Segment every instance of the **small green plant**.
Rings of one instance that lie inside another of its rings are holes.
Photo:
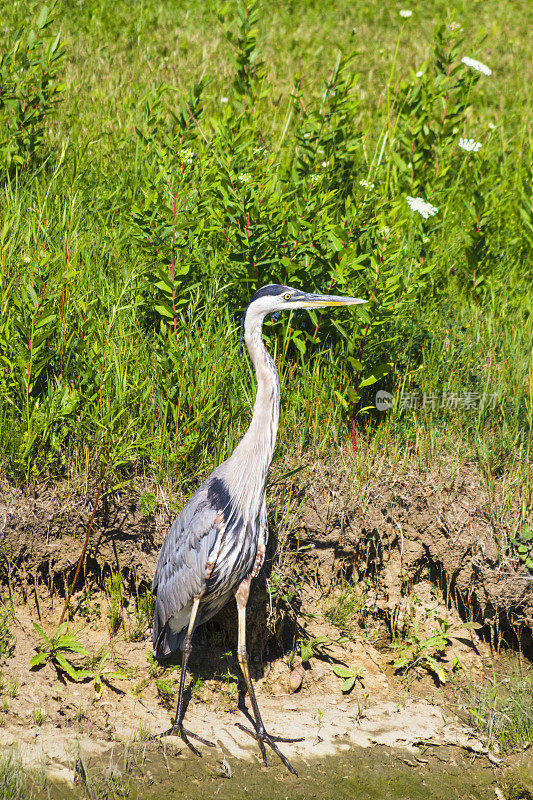
[[[343,683],[341,689],[343,693],[350,693],[354,687],[356,680],[362,677],[362,674],[360,670],[356,670],[340,665],[335,664],[332,668],[335,675],[343,679]]]
[[[323,713],[321,709],[319,708],[318,707],[314,715],[317,725],[317,739],[320,739],[320,731],[322,727],[323,723]]]
[[[13,608],[11,604],[9,605],[2,604],[0,608],[0,660],[13,656],[15,645],[15,639],[11,632],[11,625],[13,618]]]
[[[198,698],[200,698],[205,685],[205,679],[201,675],[192,673],[191,675],[190,690],[191,694]]]
[[[93,586],[84,586],[81,592],[75,596],[76,604],[72,613],[74,616],[78,615],[84,618],[89,622],[94,622],[100,620],[101,616],[101,604],[96,598],[96,588]]]
[[[34,722],[37,726],[41,726],[44,722],[46,718],[46,713],[44,708],[38,706],[33,708],[32,717]]]
[[[298,643],[300,651],[300,655],[302,663],[308,662],[313,656],[332,663],[332,657],[329,651],[333,645],[342,645],[347,641],[346,637],[341,637],[334,641],[326,636],[321,636],[305,639],[300,639]],[[332,669],[335,675],[344,679],[342,691],[348,693],[354,688],[355,681],[362,676],[359,671],[354,671],[350,668],[337,664],[332,664]],[[294,650],[290,659],[289,665],[292,669],[296,653]]]
[[[533,529],[527,525],[523,525],[520,530],[518,537],[512,539],[512,543],[516,548],[519,559],[527,570],[531,573],[533,573]]]
[[[156,678],[162,674],[163,669],[159,663],[154,656],[152,652],[148,652],[147,656],[148,668],[148,674],[150,678]]]
[[[7,687],[7,695],[13,699],[17,697],[20,685],[18,681],[13,680],[9,680]]]
[[[439,628],[437,632],[423,638],[419,634],[416,620],[413,620],[413,630],[404,637],[391,643],[388,647],[398,650],[400,657],[395,660],[393,664],[394,668],[404,674],[419,667],[423,668],[435,675],[442,684],[446,683],[446,670],[441,661],[442,657],[450,643],[450,635],[459,630],[475,630],[479,628],[478,624],[469,622],[456,625],[441,617],[436,617]],[[458,662],[454,659],[453,667],[458,667]]]
[[[72,633],[68,632],[68,623],[61,624],[51,636],[47,635],[41,626],[34,622],[33,625],[40,637],[40,641],[37,646],[38,653],[30,659],[29,665],[32,670],[49,662],[53,663],[56,668],[74,681],[79,682],[91,677],[90,671],[75,667],[69,659],[74,655],[88,656],[89,654],[86,648],[79,640],[79,631]]]
[[[101,696],[104,684],[109,685],[112,680],[128,680],[128,675],[123,671],[119,669],[110,669],[106,667],[106,663],[111,656],[111,652],[101,650],[92,658],[88,659],[85,666],[86,678],[94,680],[97,697]]]
[[[172,702],[175,696],[175,686],[174,681],[171,676],[167,676],[156,679],[156,688],[159,696],[164,702],[168,703]]]
[[[330,661],[331,657],[328,651],[334,644],[343,644],[347,639],[341,638],[335,641],[324,635],[316,637],[299,639],[298,644],[302,663],[308,662],[312,656]]]
[[[123,620],[123,578],[122,573],[111,573],[106,582],[106,590],[108,598],[108,605],[107,614],[110,630],[112,636],[116,635],[122,624]]]
[[[142,512],[144,516],[149,516],[153,511],[156,505],[157,498],[155,494],[151,492],[143,492],[140,497],[139,502],[140,507]]]
[[[126,638],[130,641],[141,641],[145,638],[147,630],[151,625],[155,606],[155,596],[149,591],[135,597],[135,604],[132,612],[128,611],[128,624],[126,634]]]
[[[328,620],[338,628],[344,632],[352,632],[354,628],[357,617],[365,605],[365,595],[357,591],[356,587],[349,584],[344,584],[335,594],[324,614]]]

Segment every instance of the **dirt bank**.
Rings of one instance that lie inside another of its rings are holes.
[[[305,739],[284,748],[296,760],[334,757],[354,747],[397,746],[420,759],[422,744],[496,758],[455,713],[456,703],[446,687],[426,670],[411,670],[407,683],[391,666],[397,654],[389,649],[391,630],[398,636],[415,623],[420,637],[433,635],[440,618],[448,620],[451,633],[440,663],[448,676],[459,667],[471,679],[480,676],[501,636],[528,652],[533,614],[533,584],[508,547],[508,509],[503,482],[487,495],[481,477],[471,465],[450,475],[445,463],[432,472],[422,472],[408,463],[390,463],[369,453],[365,476],[350,471],[349,460],[307,468],[286,479],[292,465],[278,463],[273,472],[270,493],[272,548],[263,577],[257,581],[250,609],[249,638],[259,702],[271,732]],[[159,547],[182,497],[171,502],[167,491],[151,486],[108,494],[98,506],[83,578],[72,601],[70,627],[92,656],[92,669],[107,654],[105,670],[121,673],[104,680],[100,693],[94,679],[73,683],[50,657],[39,669],[28,669],[39,638],[32,623],[38,621],[49,634],[57,628],[67,583],[72,577],[96,493],[63,486],[37,487],[29,494],[5,484],[0,512],[2,580],[15,607],[9,647],[2,666],[1,744],[19,743],[23,761],[34,766],[44,763],[51,778],[73,782],[78,753],[107,759],[110,748],[143,741],[168,727],[175,701],[179,668],[159,666],[151,660],[148,624],[132,632],[136,596],[142,596],[151,580]],[[187,724],[217,744],[217,754],[258,764],[256,745],[234,725],[246,714],[246,700],[232,649],[235,643],[235,613],[230,607],[197,636],[191,667]],[[116,631],[110,631],[107,579],[111,572],[124,576]],[[345,586],[357,597],[352,616],[339,622],[333,609],[343,609]],[[306,641],[311,648],[303,660],[301,687],[293,694],[289,686],[291,670],[301,662]],[[355,675],[354,689],[345,695],[334,664]],[[484,628],[478,631],[460,628],[465,619],[477,620]],[[151,741],[147,753],[161,746]]]
[[[437,583],[448,603],[455,606],[463,617],[479,622],[496,647],[502,639],[529,652],[533,645],[533,577],[527,573],[508,542],[513,522],[518,516],[518,508],[511,507],[505,477],[495,481],[490,492],[475,465],[465,465],[459,469],[444,460],[430,470],[422,470],[406,459],[392,462],[370,450],[361,460],[366,471],[355,470],[349,455],[341,453],[305,467],[295,476],[283,478],[295,465],[279,462],[272,470],[270,496],[271,555],[265,566],[268,575],[274,559],[282,572],[296,568],[305,586],[316,586],[327,594],[343,576],[368,586],[368,612],[385,620],[391,628],[398,624],[420,581]],[[97,491],[66,485],[38,486],[29,494],[8,485],[2,487],[0,506],[0,533],[2,538],[4,578],[13,590],[22,592],[24,600],[38,604],[41,591],[57,599],[72,578]],[[150,586],[159,547],[184,498],[171,498],[159,487],[150,485],[145,493],[154,509],[149,514],[138,490],[123,490],[105,495],[98,505],[85,565],[86,578],[102,588],[105,573],[121,571],[130,590]]]

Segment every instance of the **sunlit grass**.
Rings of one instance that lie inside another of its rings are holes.
[[[372,314],[391,308],[366,335],[364,323],[355,316],[323,313],[316,323],[298,315],[266,326],[268,345],[278,364],[282,385],[282,411],[278,458],[308,456],[350,444],[353,413],[358,432],[397,448],[414,448],[422,463],[447,454],[458,461],[477,460],[488,487],[505,473],[510,487],[510,509],[518,504],[523,518],[531,504],[530,451],[532,386],[531,339],[529,162],[527,46],[521,10],[507,3],[487,2],[473,10],[460,3],[434,5],[403,21],[395,5],[314,4],[279,4],[259,14],[257,56],[268,64],[255,111],[239,128],[220,97],[232,98],[235,64],[224,30],[236,28],[233,7],[218,21],[216,4],[145,1],[140,9],[91,1],[75,7],[65,3],[56,22],[67,42],[65,96],[48,130],[41,163],[1,178],[0,216],[9,222],[0,232],[0,397],[0,448],[3,471],[29,481],[70,472],[99,474],[106,463],[111,483],[143,472],[188,493],[208,470],[229,454],[247,426],[254,399],[253,373],[246,357],[238,357],[238,326],[243,307],[259,278],[240,269],[249,238],[244,221],[216,195],[211,209],[201,205],[221,175],[251,173],[259,195],[255,234],[263,236],[271,262],[261,273],[261,281],[290,279],[309,288],[344,288],[337,279],[346,237],[364,266],[350,271],[345,287],[375,300]],[[395,105],[402,92],[424,85],[427,107],[442,102],[429,78],[436,16],[451,10],[470,44],[488,27],[488,39],[457,52],[489,62],[493,73],[468,90],[468,106],[437,148],[420,133],[428,154],[413,177],[404,146],[414,119]],[[202,96],[201,134],[192,123],[185,144],[195,155],[190,175],[179,185],[192,205],[179,219],[189,240],[176,261],[192,263],[174,319],[162,317],[161,267],[169,285],[170,260],[157,263],[132,223],[133,209],[145,203],[139,216],[146,222],[178,172],[159,173],[175,123],[171,115],[203,75],[210,78]],[[360,75],[346,96],[349,108],[338,149],[327,156],[328,141],[315,122],[339,47],[354,53],[353,68]],[[435,397],[435,406],[372,410],[377,388],[386,388],[397,400],[412,393]],[[305,218],[307,168],[300,159],[306,129],[319,142],[308,197],[315,197],[317,210]],[[363,390],[355,404],[359,356],[366,376],[376,364],[392,363],[388,376]],[[18,2],[5,11],[5,31],[30,17],[37,4]],[[439,211],[426,222],[406,206],[406,195],[426,197]],[[145,105],[151,89],[165,82],[172,86],[162,107]],[[477,396],[473,407],[444,407],[442,396]],[[465,153],[458,146],[460,135],[481,142],[480,152]],[[236,165],[228,165],[216,128],[222,126]],[[403,306],[397,302],[412,278],[416,291]],[[305,244],[303,223],[317,226]],[[268,154],[259,159],[252,154],[259,142]],[[432,269],[424,279],[413,277],[425,265]],[[153,130],[148,142],[135,129]],[[299,191],[305,202],[292,202]]]
[[[524,666],[522,670],[510,669],[506,677],[498,679],[495,675],[480,682],[466,682],[462,689],[462,708],[467,711],[471,725],[482,734],[490,749],[497,747],[502,752],[520,751],[533,744],[533,672]]]

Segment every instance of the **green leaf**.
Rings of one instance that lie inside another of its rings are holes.
[[[37,25],[39,29],[42,29],[45,25],[47,20],[48,14],[48,10],[47,6],[43,6],[41,10],[37,19]]]
[[[533,542],[533,531],[528,525],[523,525],[520,532],[520,538],[523,543]]]
[[[40,652],[31,658],[29,665],[30,669],[40,665],[47,661],[49,654],[45,652]]]
[[[393,665],[395,669],[401,669],[408,665],[410,663],[411,659],[408,657],[403,657],[401,658],[396,660]]]
[[[38,623],[34,622],[32,624],[44,641],[50,641],[46,635],[43,629]]]
[[[95,676],[94,673],[88,670],[82,669],[76,669],[66,658],[62,653],[56,653],[54,658],[61,668],[67,673],[70,678],[76,682],[79,682]]]
[[[341,665],[333,665],[333,671],[338,677],[345,678],[350,678],[354,677],[354,671]]]
[[[352,676],[346,679],[343,683],[342,688],[342,692],[349,692],[353,689],[356,679],[355,675],[352,675]]]
[[[390,371],[392,367],[392,363],[382,363],[374,368],[368,377],[362,381],[359,385],[359,389],[372,385],[383,377],[387,375]]]
[[[57,648],[80,654],[87,655],[89,654],[85,646],[72,634],[68,634],[61,637],[57,643]]]
[[[307,662],[311,658],[313,654],[313,650],[312,643],[308,641],[309,642],[302,642],[300,646],[300,650],[301,658],[302,662]]]

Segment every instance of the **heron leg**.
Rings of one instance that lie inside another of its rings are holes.
[[[171,728],[163,733],[158,735],[158,738],[170,735],[178,735],[196,756],[202,757],[201,752],[190,742],[188,737],[193,738],[201,743],[211,747],[215,746],[213,743],[191,732],[183,727],[183,720],[185,713],[183,699],[185,685],[186,671],[188,661],[192,648],[192,635],[200,601],[199,596],[194,600],[186,636],[184,642],[182,652],[182,662],[180,678],[180,683],[176,716]]]
[[[302,737],[296,739],[273,736],[266,731],[259,709],[250,675],[248,654],[246,648],[246,607],[248,599],[251,580],[248,576],[239,586],[235,593],[238,611],[238,659],[245,681],[255,720],[255,731],[251,730],[240,723],[235,723],[239,728],[253,737],[258,742],[265,765],[267,765],[267,760],[265,744],[269,746],[278,756],[290,772],[297,776],[297,772],[289,761],[279,749],[276,743],[281,742],[290,743],[302,741]]]

